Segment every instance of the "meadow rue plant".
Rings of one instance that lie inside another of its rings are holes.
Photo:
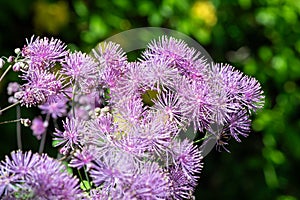
[[[31,129],[34,136],[42,140],[38,155],[31,152],[14,151],[0,163],[0,194],[3,199],[172,199],[193,199],[193,192],[197,184],[203,165],[200,144],[205,145],[205,138],[212,137],[216,140],[216,149],[228,151],[228,139],[233,138],[239,142],[250,133],[251,115],[263,107],[264,97],[259,82],[254,78],[248,76],[228,64],[208,62],[200,51],[190,46],[183,40],[164,35],[151,41],[136,61],[128,61],[126,53],[119,44],[112,42],[103,42],[87,54],[79,51],[71,52],[62,41],[52,38],[32,37],[21,50],[16,51],[16,56],[1,59],[1,66],[7,66],[1,77],[1,81],[9,69],[13,69],[20,76],[20,83],[9,83],[8,88],[11,106],[18,105],[28,107],[38,107],[41,111],[41,115],[33,119]],[[42,153],[46,136],[50,132],[53,138],[53,146],[59,148],[59,159],[53,159]],[[56,130],[49,130],[48,125],[52,119]],[[198,140],[188,138],[188,132],[194,136]],[[73,175],[66,171],[71,168],[75,171]],[[62,127],[58,126],[57,120],[62,120]],[[0,110],[4,112],[7,108]]]

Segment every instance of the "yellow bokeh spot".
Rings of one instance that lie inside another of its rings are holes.
[[[192,7],[191,10],[191,14],[193,18],[198,19],[203,21],[206,25],[211,27],[214,26],[217,22],[216,10],[213,4],[209,1],[196,1]]]
[[[68,5],[66,1],[59,1],[55,3],[51,3],[43,1],[38,1],[35,3],[34,10],[34,25],[37,32],[44,32],[54,34],[58,34],[61,29],[69,23],[69,9]]]

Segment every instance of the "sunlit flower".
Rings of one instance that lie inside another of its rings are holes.
[[[99,63],[100,67],[100,74],[99,72],[101,82],[105,85],[109,87],[114,87],[116,83],[116,82],[126,70],[127,57],[126,56],[125,52],[121,49],[120,45],[112,42],[107,42],[109,43],[103,42],[105,43],[100,43],[96,48],[92,50],[94,56]]]
[[[63,57],[67,55],[66,46],[63,42],[58,39],[51,38],[50,40],[46,37],[42,38],[38,37],[36,38],[35,39],[33,35],[30,40],[31,41],[26,40],[28,44],[24,46],[22,50],[22,55],[26,58],[29,65],[30,69],[34,70],[37,69],[42,70],[51,68],[55,62],[57,62],[62,61]]]
[[[152,109],[162,113],[165,114],[167,120],[171,122],[175,122],[177,124],[181,127],[186,126],[186,125],[188,121],[187,117],[189,112],[188,107],[182,102],[183,98],[181,97],[176,93],[172,91],[167,91],[169,92],[163,92],[159,95],[157,95],[157,99],[153,99],[154,105],[150,108]]]
[[[182,40],[173,38],[173,37],[162,36],[158,40],[154,40],[148,45],[148,49],[142,54],[145,60],[154,58],[158,56],[167,60],[169,60],[172,65],[177,68],[179,72],[188,77],[194,80],[201,80],[203,77],[203,73],[206,69],[207,65],[205,61],[202,57],[200,53],[193,48],[191,48]]]
[[[158,91],[165,90],[172,87],[177,80],[179,76],[179,72],[178,70],[172,62],[174,62],[172,60],[166,57],[156,56],[155,56],[150,59],[143,60],[142,62],[145,66],[144,73],[145,84],[152,90],[156,90]]]
[[[210,27],[215,25],[217,21],[216,9],[215,8],[211,1],[196,1],[193,5],[191,9],[191,14],[193,18],[196,18],[196,20],[202,20],[206,25],[210,26]]]
[[[71,81],[75,83],[72,84],[78,84],[80,88],[81,87],[88,87],[87,85],[91,84],[88,82],[90,78],[94,78],[96,79],[95,75],[96,73],[96,62],[93,58],[88,55],[84,53],[78,52],[74,52],[76,53],[69,53],[66,57],[62,63],[62,66],[61,73],[71,77]]]

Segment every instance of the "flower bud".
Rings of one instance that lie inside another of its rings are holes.
[[[11,95],[8,99],[8,102],[12,104],[17,103],[19,101],[17,99],[12,96]]]
[[[31,124],[31,120],[27,119],[21,119],[21,125],[22,123],[25,127],[29,127]]]
[[[21,68],[20,63],[15,63],[12,68],[13,70],[13,71],[17,72],[20,71]]]
[[[99,116],[101,113],[101,108],[98,107],[94,109],[95,116]]]
[[[10,95],[14,94],[15,92],[19,91],[20,87],[19,83],[15,82],[10,82],[7,87],[7,94]]]
[[[15,58],[14,56],[9,56],[7,60],[7,61],[11,63],[12,62],[14,62]]]
[[[20,48],[17,48],[14,50],[15,54],[19,54],[21,52]]]
[[[0,59],[0,69],[4,66],[5,62],[5,60],[1,58]]]

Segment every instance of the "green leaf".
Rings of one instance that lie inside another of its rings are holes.
[[[84,180],[80,182],[80,188],[85,191],[88,190],[92,189],[91,188],[91,183],[85,180]]]
[[[62,142],[59,140],[53,140],[52,142],[52,146],[55,147],[57,147],[59,142]]]

